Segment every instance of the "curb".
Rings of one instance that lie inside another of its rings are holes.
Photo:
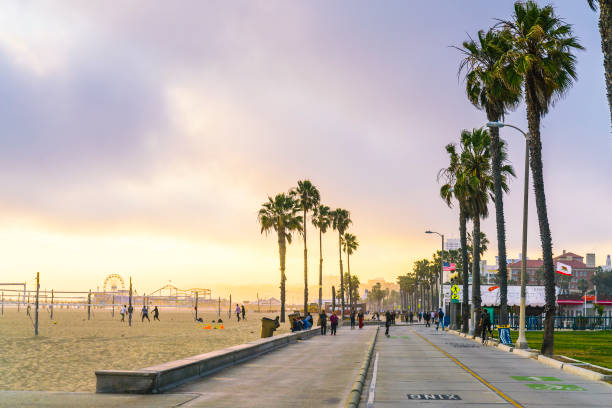
[[[365,358],[361,366],[358,374],[349,393],[348,399],[345,404],[345,408],[357,408],[360,402],[363,389],[371,361],[379,330],[381,326],[378,326],[371,342],[365,354]]]
[[[612,380],[612,375],[608,375],[577,366],[570,363],[565,363],[543,355],[536,351],[517,349],[516,348],[492,341],[487,341],[486,346],[495,347],[507,352],[510,352],[519,356],[533,359],[545,365],[562,370],[587,379],[599,381],[608,381]],[[468,335],[453,330],[448,333],[480,342],[480,337],[472,338]],[[577,363],[584,364],[588,367],[593,365],[572,359]]]

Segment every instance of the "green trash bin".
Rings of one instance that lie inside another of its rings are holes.
[[[263,317],[262,319],[261,338],[265,338],[272,337],[274,330],[281,325],[276,321],[278,320],[267,318],[268,317]]]

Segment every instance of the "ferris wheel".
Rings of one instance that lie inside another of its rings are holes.
[[[106,277],[106,278],[104,282],[104,292],[108,292],[110,288],[110,292],[117,292],[120,287],[121,290],[125,290],[125,286],[123,278],[118,274],[111,274]]]

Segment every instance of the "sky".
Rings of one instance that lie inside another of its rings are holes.
[[[444,145],[458,141],[460,130],[483,126],[486,117],[466,100],[463,79],[456,74],[461,55],[451,46],[511,15],[512,1],[371,2],[365,1],[189,1],[179,2],[145,1],[115,2],[76,1],[4,2],[0,5],[0,246],[0,281],[32,283],[36,272],[41,271],[41,287],[69,290],[97,289],[109,273],[131,276],[140,292],[150,292],[170,282],[179,287],[212,287],[214,296],[227,296],[235,285],[270,285],[279,282],[278,251],[275,237],[260,234],[256,213],[268,196],[287,191],[302,179],[310,179],[320,190],[324,204],[349,209],[360,247],[351,258],[351,271],[364,280],[381,277],[391,282],[411,269],[413,261],[431,255],[440,245],[438,237],[423,234],[428,228],[458,238],[458,211],[441,202],[436,174],[447,162]],[[542,121],[544,173],[554,251],[595,252],[600,265],[612,250],[612,180],[612,143],[597,18],[584,1],[562,0],[554,2],[559,15],[572,25],[586,50],[578,53],[578,81]],[[511,191],[505,199],[508,257],[517,257],[520,253],[524,146],[522,137],[511,129],[502,129],[517,176],[510,183]],[[287,275],[290,286],[303,283],[303,242],[297,237],[288,250]],[[332,231],[323,236],[324,274],[338,274],[337,235]],[[535,203],[531,197],[529,225],[529,257],[541,257]],[[316,283],[319,245],[312,227],[308,240],[310,283]],[[484,258],[495,264],[496,246],[494,216],[481,224],[492,244]],[[527,129],[524,104],[506,117],[506,122]]]

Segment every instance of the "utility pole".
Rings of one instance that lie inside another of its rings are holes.
[[[53,312],[54,296],[54,291],[52,288],[51,295],[51,303],[50,318],[53,319]]]
[[[35,314],[35,336],[38,336],[39,330],[38,332],[39,314],[39,286],[40,288],[39,279],[39,272],[37,272],[36,279],[36,293]]]
[[[115,308],[114,310],[115,304],[115,295],[112,295],[112,316],[114,319],[114,312]]]
[[[218,318],[220,317],[221,311],[221,300],[219,295],[218,302]]]
[[[198,316],[198,293],[196,290],[195,297],[195,318],[197,322]]]
[[[88,320],[90,320],[91,304],[91,290],[89,290],[88,297],[88,303],[87,308]]]
[[[230,293],[229,299],[229,303],[228,316],[228,320],[231,319],[231,311],[232,301],[232,297]]]
[[[129,302],[128,315],[129,327],[131,327],[132,323],[132,314],[133,310],[132,303],[132,278],[130,277],[129,296]]]
[[[257,292],[257,298],[258,310],[258,314],[260,311],[260,302],[259,297]]]

